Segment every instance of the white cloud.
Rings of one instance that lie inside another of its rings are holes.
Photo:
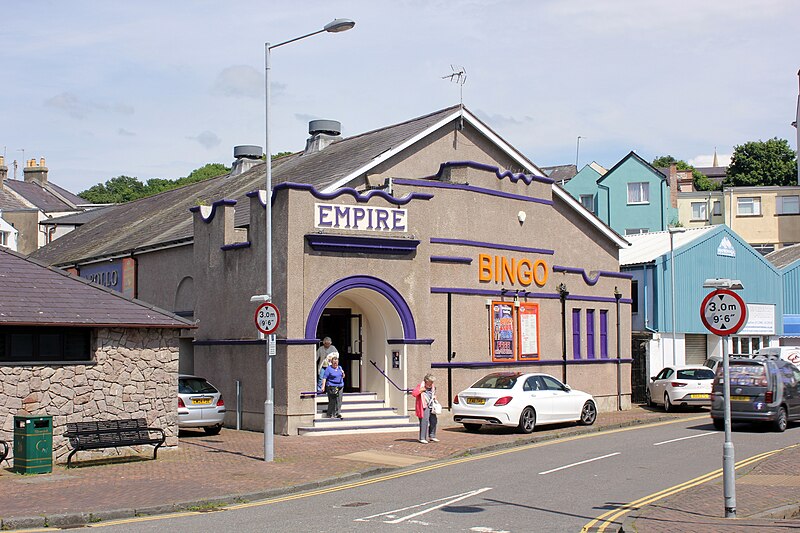
[[[263,75],[251,66],[245,65],[238,65],[224,68],[218,75],[212,89],[212,94],[233,97],[241,97],[262,99],[264,94],[264,79]]]
[[[77,119],[86,119],[93,111],[110,112],[119,114],[130,115],[134,113],[134,108],[128,105],[119,103],[109,104],[93,101],[85,100],[70,92],[63,92],[44,101],[45,107],[50,107],[65,112],[70,116]]]
[[[221,139],[213,132],[207,130],[202,132],[196,136],[188,138],[196,141],[206,148],[209,149],[213,148],[221,144]]]

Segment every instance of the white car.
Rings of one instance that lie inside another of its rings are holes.
[[[452,409],[454,421],[463,424],[467,431],[478,431],[482,425],[507,426],[517,426],[522,433],[531,433],[537,425],[570,422],[576,421],[584,425],[590,425],[595,422],[597,414],[596,404],[592,396],[584,392],[573,390],[550,375],[538,373],[498,372],[487,375],[454,397]]]
[[[663,405],[665,411],[670,411],[679,406],[711,406],[711,400],[710,396],[715,372],[706,366],[702,365],[685,365],[681,366],[668,366],[661,370],[657,375],[652,377],[646,392],[647,406]]]
[[[210,383],[204,378],[191,375],[179,375],[178,386],[178,423],[179,429],[190,428],[202,428],[207,435],[214,435],[219,434],[223,426],[226,410],[222,394]]]

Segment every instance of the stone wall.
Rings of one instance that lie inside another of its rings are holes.
[[[122,418],[146,418],[150,426],[162,428],[166,435],[165,447],[178,445],[177,408],[177,384],[179,349],[179,330],[167,329],[113,329],[101,328],[94,331],[94,361],[90,364],[76,364],[29,366],[0,366],[0,439],[8,441],[10,446],[13,440],[13,417],[22,410],[35,415],[53,415],[53,436],[54,462],[65,462],[69,450],[67,441],[62,436],[67,422],[103,420]],[[104,451],[78,453],[78,458],[104,453],[108,455],[125,455],[131,451],[123,449],[112,449]],[[142,450],[153,450],[149,445]]]

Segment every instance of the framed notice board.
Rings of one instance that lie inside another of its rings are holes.
[[[515,360],[515,332],[514,307],[513,302],[493,301],[491,305],[492,329],[492,361],[498,362]]]
[[[518,345],[517,349],[518,359],[522,361],[532,361],[539,360],[540,356],[539,343],[539,305],[534,303],[522,302],[519,307],[517,315],[518,333]]]

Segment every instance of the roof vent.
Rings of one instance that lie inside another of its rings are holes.
[[[341,129],[341,122],[333,120],[314,120],[309,122],[309,126],[308,131],[311,136],[307,140],[306,147],[303,154],[319,152],[332,143],[340,139]]]
[[[240,145],[234,147],[234,154],[235,160],[232,165],[230,176],[234,176],[243,173],[251,168],[262,160],[263,151],[261,146],[253,145]]]

